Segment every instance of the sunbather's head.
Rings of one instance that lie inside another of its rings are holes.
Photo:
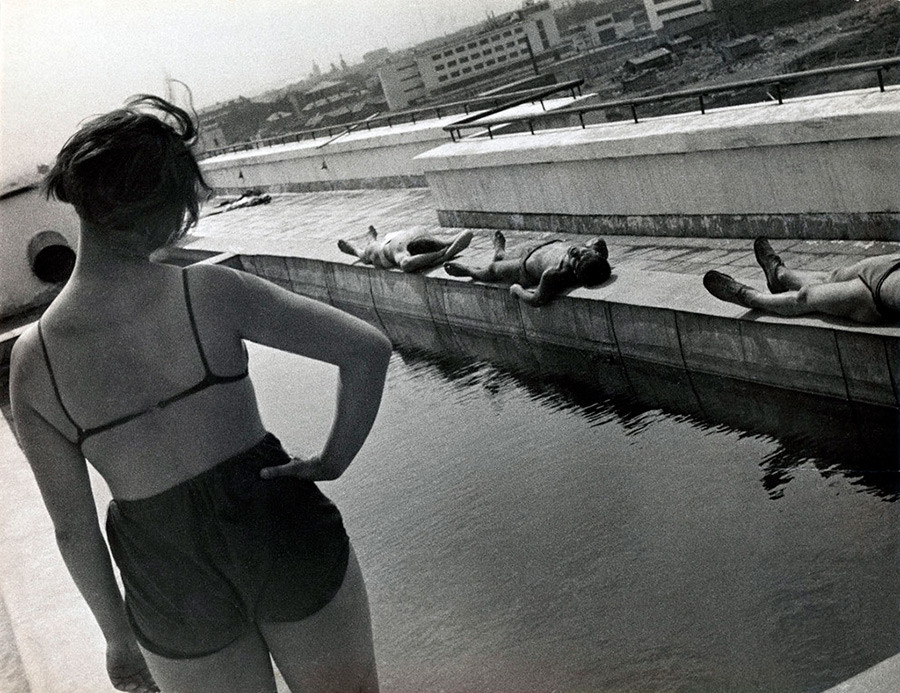
[[[574,246],[568,249],[566,263],[575,275],[580,285],[588,287],[600,285],[609,278],[611,273],[611,268],[604,254],[593,246]]]

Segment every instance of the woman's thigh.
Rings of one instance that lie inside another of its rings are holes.
[[[156,682],[163,693],[221,693],[226,690],[232,693],[275,693],[276,689],[271,660],[265,643],[258,633],[252,632],[216,653],[202,657],[190,659],[167,659],[144,650],[145,659]]]
[[[278,623],[260,623],[259,627],[278,668],[292,691],[316,693],[375,693],[378,689],[378,685],[367,593],[359,565],[352,547],[347,570],[342,586],[332,600],[316,613],[301,621]]]

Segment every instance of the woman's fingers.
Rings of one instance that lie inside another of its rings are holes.
[[[296,475],[298,470],[305,462],[294,457],[290,462],[280,465],[263,468],[260,472],[261,479],[270,479],[285,476],[292,476]]]

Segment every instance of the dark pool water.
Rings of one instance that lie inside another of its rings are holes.
[[[900,651],[898,611],[900,528],[896,498],[896,433],[814,399],[779,401],[776,395],[710,381],[706,409],[725,412],[705,418],[671,405],[682,385],[657,371],[648,375],[655,395],[626,397],[463,359],[452,360],[404,350],[392,359],[382,409],[369,440],[344,478],[321,486],[340,506],[368,580],[382,686],[385,691],[767,691],[821,691]],[[314,453],[322,445],[333,410],[336,373],[331,367],[253,346],[251,365],[266,423],[295,454]]]

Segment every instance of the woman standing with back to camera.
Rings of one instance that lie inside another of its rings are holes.
[[[337,479],[352,461],[370,431],[380,403],[391,344],[378,330],[336,309],[293,294],[249,274],[211,264],[182,268],[150,262],[149,255],[198,221],[198,193],[207,187],[189,147],[197,132],[188,113],[157,97],[143,96],[84,125],[63,147],[46,181],[47,193],[74,206],[81,220],[78,261],[69,282],[34,327],[21,336],[13,351],[10,390],[16,429],[50,515],[64,561],[105,636],[107,668],[113,685],[120,690],[229,693],[276,691],[270,654],[293,691],[376,691],[377,682],[367,597],[362,575],[337,510],[313,482]],[[321,455],[306,460],[289,456],[262,424],[247,366],[246,340],[338,365],[339,380],[335,420]],[[113,494],[106,519],[109,545],[126,589],[123,602],[100,529],[85,459],[97,469]]]

